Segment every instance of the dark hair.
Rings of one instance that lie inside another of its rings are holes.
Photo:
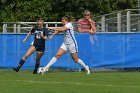
[[[74,19],[70,16],[66,16],[68,15],[65,16],[61,18],[65,20],[67,21],[70,22],[74,21],[72,20]]]

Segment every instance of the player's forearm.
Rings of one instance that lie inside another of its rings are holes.
[[[31,32],[29,32],[25,38],[26,39],[33,33]]]
[[[54,36],[58,34],[59,33],[61,33],[59,31],[55,31],[50,37],[50,40],[52,40]]]
[[[49,28],[47,29],[52,30],[62,32],[67,30],[67,27],[63,26],[65,27],[61,27],[57,28],[59,27],[55,28]]]
[[[49,38],[46,36],[41,35],[41,39],[42,37],[45,41],[46,40]]]
[[[44,39],[45,40],[49,39],[47,38],[49,37],[42,35],[44,34],[40,34],[40,37]]]
[[[60,33],[59,31],[55,31],[52,35],[54,36]]]
[[[54,28],[55,32],[56,31],[62,32],[66,30],[63,28]]]

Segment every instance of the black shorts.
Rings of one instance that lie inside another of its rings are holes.
[[[37,52],[44,52],[45,50],[45,46],[43,45],[37,45],[33,44],[33,45],[35,48]]]

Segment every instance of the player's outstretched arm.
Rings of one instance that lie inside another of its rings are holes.
[[[25,42],[26,42],[27,38],[32,34],[31,30],[26,36],[24,40],[22,41]]]
[[[51,30],[62,32],[68,29],[66,26],[62,26],[64,27],[54,28],[48,28]]]
[[[54,36],[60,33],[59,31],[55,31],[50,37],[50,40],[52,40]]]

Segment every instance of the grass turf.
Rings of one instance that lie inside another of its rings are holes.
[[[47,73],[44,75],[33,75],[31,71],[25,70],[23,70],[17,73],[12,71],[13,70],[0,70],[0,93],[139,93],[140,91],[140,73],[138,72],[114,72],[102,73],[104,72],[98,73],[93,73],[89,75],[87,75],[83,72],[51,72]]]

